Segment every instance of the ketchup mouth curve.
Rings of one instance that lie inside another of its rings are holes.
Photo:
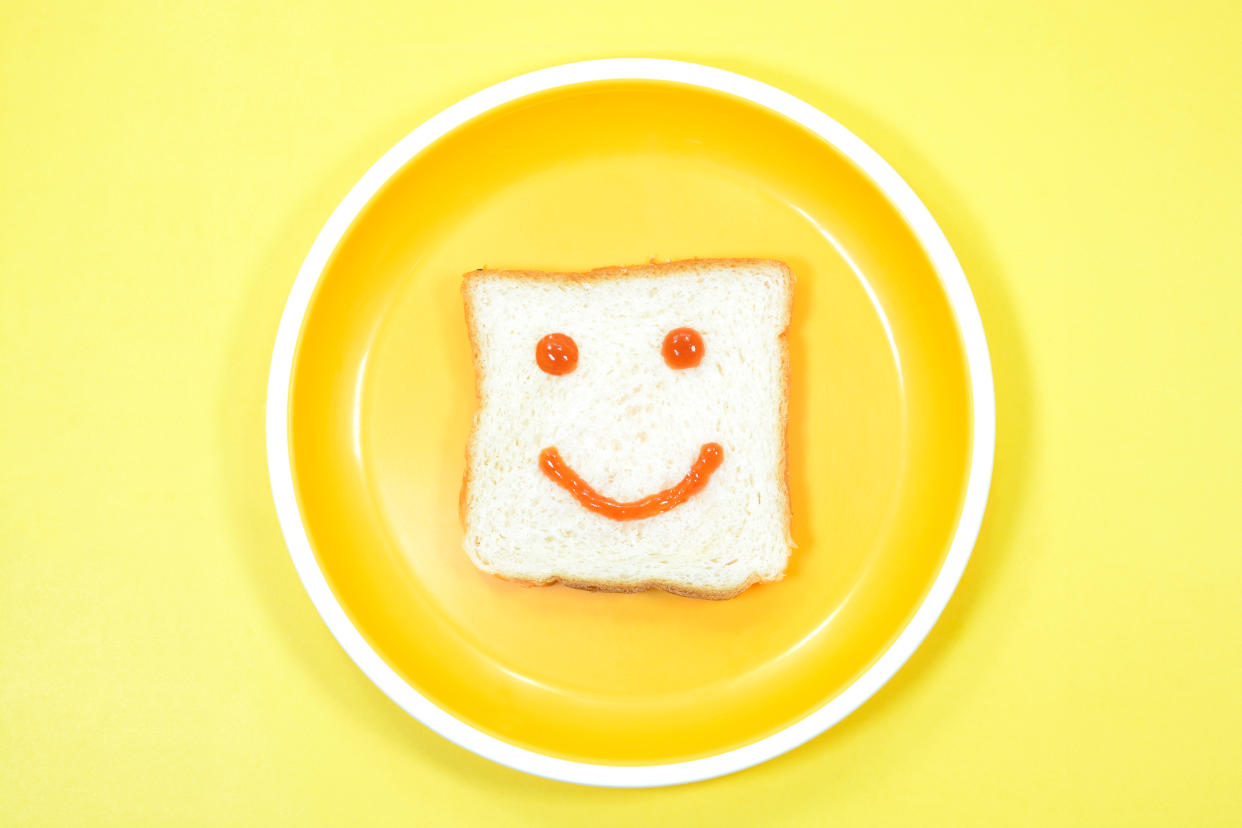
[[[723,449],[718,443],[706,443],[701,447],[698,457],[685,477],[673,486],[638,500],[623,502],[602,495],[589,485],[563,460],[555,447],[547,447],[540,452],[539,465],[545,476],[572,495],[584,508],[608,518],[620,521],[643,519],[667,512],[683,503],[706,486],[713,472],[720,466],[723,459]]]

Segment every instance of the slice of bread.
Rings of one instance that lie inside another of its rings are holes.
[[[465,275],[462,288],[476,371],[478,402],[462,494],[465,551],[479,569],[508,580],[612,591],[658,589],[693,597],[729,599],[753,584],[782,578],[791,548],[786,449],[788,352],[785,335],[790,319],[794,278],[785,263],[757,259],[705,259],[567,273],[480,270]],[[541,465],[541,454],[551,448],[599,496],[630,504],[677,486],[713,442],[721,448],[721,464],[685,502],[653,516],[619,520],[592,509]],[[553,332],[568,336],[577,347],[576,368],[560,375],[543,371],[535,356],[542,339]],[[702,335],[701,361],[692,367],[672,368],[661,351],[667,334],[685,326]]]

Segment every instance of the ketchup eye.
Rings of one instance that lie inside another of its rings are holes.
[[[665,337],[662,348],[663,357],[670,368],[681,370],[696,366],[701,362],[704,352],[704,345],[702,337],[696,330],[686,327],[671,330]]]
[[[540,339],[536,346],[536,362],[543,371],[551,375],[558,376],[570,373],[576,368],[578,357],[578,349],[575,342],[570,336],[560,333],[551,333]]]

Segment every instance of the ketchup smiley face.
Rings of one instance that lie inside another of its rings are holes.
[[[538,460],[539,466],[544,475],[570,494],[586,509],[613,520],[625,521],[649,518],[672,510],[703,489],[723,461],[724,449],[717,442],[702,444],[698,457],[685,477],[673,486],[637,500],[623,502],[600,494],[565,462],[556,447],[550,446],[541,451]],[[660,351],[669,369],[680,370],[694,368],[700,364],[706,351],[701,333],[689,327],[680,327],[667,332]],[[541,338],[536,346],[536,361],[541,370],[553,376],[563,376],[575,370],[579,357],[577,345],[571,337],[562,333],[550,333]]]

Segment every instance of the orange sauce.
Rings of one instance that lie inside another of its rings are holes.
[[[707,443],[702,446],[698,457],[688,474],[672,487],[635,501],[621,502],[598,493],[564,462],[555,446],[546,448],[539,455],[539,465],[544,474],[567,491],[585,508],[611,519],[621,521],[648,518],[668,511],[683,503],[706,486],[712,474],[721,464],[724,450],[718,443]]]
[[[686,327],[671,330],[665,337],[662,348],[662,353],[666,362],[670,368],[683,369],[696,366],[701,362],[704,352],[704,345],[702,337],[696,330]]]
[[[539,367],[548,374],[560,376],[571,372],[576,368],[578,358],[578,349],[574,340],[568,335],[561,333],[551,333],[541,338],[536,346],[536,360]]]

